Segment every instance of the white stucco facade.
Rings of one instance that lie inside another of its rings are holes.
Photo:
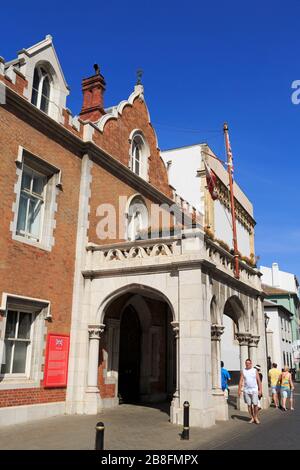
[[[162,157],[168,170],[169,180],[178,195],[189,202],[203,214],[206,215],[207,210],[203,184],[201,181],[201,174],[205,173],[203,159],[205,159],[217,177],[227,189],[228,187],[228,174],[222,164],[217,158],[213,158],[213,151],[205,144],[197,144],[195,145],[172,149],[161,152]],[[219,198],[218,199],[209,201],[212,206],[212,220],[206,220],[205,224],[213,228],[215,237],[227,243],[230,248],[233,248],[233,241],[231,213],[229,207],[225,204],[223,199]],[[253,250],[251,246],[251,230],[237,218],[236,224],[237,230],[238,248],[242,255],[249,257]],[[251,203],[236,182],[234,182],[234,192],[236,200],[248,215],[253,219],[253,208]]]
[[[268,301],[268,306],[265,305],[265,312],[268,318],[267,335],[268,354],[272,361],[275,362],[280,370],[286,365],[292,368],[292,341],[291,318],[291,314],[284,308],[275,304],[271,306],[271,302]]]
[[[278,263],[272,263],[272,267],[260,266],[260,270],[262,274],[262,282],[267,285],[280,288],[286,291],[291,292],[298,294],[298,289],[295,278],[294,274],[283,271],[279,269]]]

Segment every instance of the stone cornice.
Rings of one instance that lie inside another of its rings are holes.
[[[82,271],[83,277],[92,280],[97,278],[114,277],[144,274],[155,273],[164,273],[169,272],[175,275],[181,270],[185,270],[201,268],[203,261],[201,258],[196,260],[181,260],[157,264],[148,264],[131,266],[129,265],[121,267],[106,268],[97,270],[88,270]]]

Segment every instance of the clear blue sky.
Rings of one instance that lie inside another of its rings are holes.
[[[25,3],[16,1],[1,6],[0,53],[7,60],[14,58],[18,50],[31,45],[51,34],[71,92],[67,103],[75,115],[81,107],[81,78],[93,73],[93,64],[98,61],[107,83],[105,106],[112,105],[129,96],[135,82],[135,70],[140,67],[144,70],[145,95],[162,149],[206,141],[220,156],[224,155],[222,124],[226,120],[229,124],[237,180],[254,204],[256,226],[256,251],[263,266],[277,261],[281,269],[300,275],[300,223],[299,219],[300,187],[299,181],[300,171],[299,155],[300,139],[300,107],[291,103],[291,83],[300,77],[300,1],[283,2],[278,0],[245,2],[237,1],[168,1],[127,1],[113,0],[109,1],[67,2],[53,0],[49,4],[29,0]]]

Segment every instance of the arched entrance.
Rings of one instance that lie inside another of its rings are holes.
[[[238,334],[245,331],[245,314],[243,306],[240,300],[237,296],[230,296],[225,303],[223,311],[223,318],[222,322],[224,327],[224,332],[221,341],[221,359],[224,363],[225,368],[229,371],[231,378],[230,385],[237,385],[239,381],[241,364],[240,352],[240,348],[238,340]]]
[[[127,306],[123,312],[120,324],[120,339],[119,362],[118,389],[119,400],[125,403],[136,402],[139,400],[140,394],[140,369],[141,347],[141,328],[139,319],[136,312],[132,306]]]
[[[118,295],[106,306],[103,317],[105,328],[100,340],[98,383],[101,398],[105,407],[115,406],[119,403],[156,403],[172,399],[176,388],[176,358],[175,337],[172,326],[173,317],[169,303],[156,292],[135,289]]]

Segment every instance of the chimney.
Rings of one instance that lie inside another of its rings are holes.
[[[104,78],[100,73],[99,66],[96,64],[94,65],[95,73],[93,76],[86,78],[82,79],[83,102],[82,108],[80,114],[80,119],[95,122],[99,120],[105,113],[103,106],[103,97],[105,89],[106,84]]]
[[[272,263],[272,285],[275,287],[280,287],[279,272],[279,267],[278,263]]]

